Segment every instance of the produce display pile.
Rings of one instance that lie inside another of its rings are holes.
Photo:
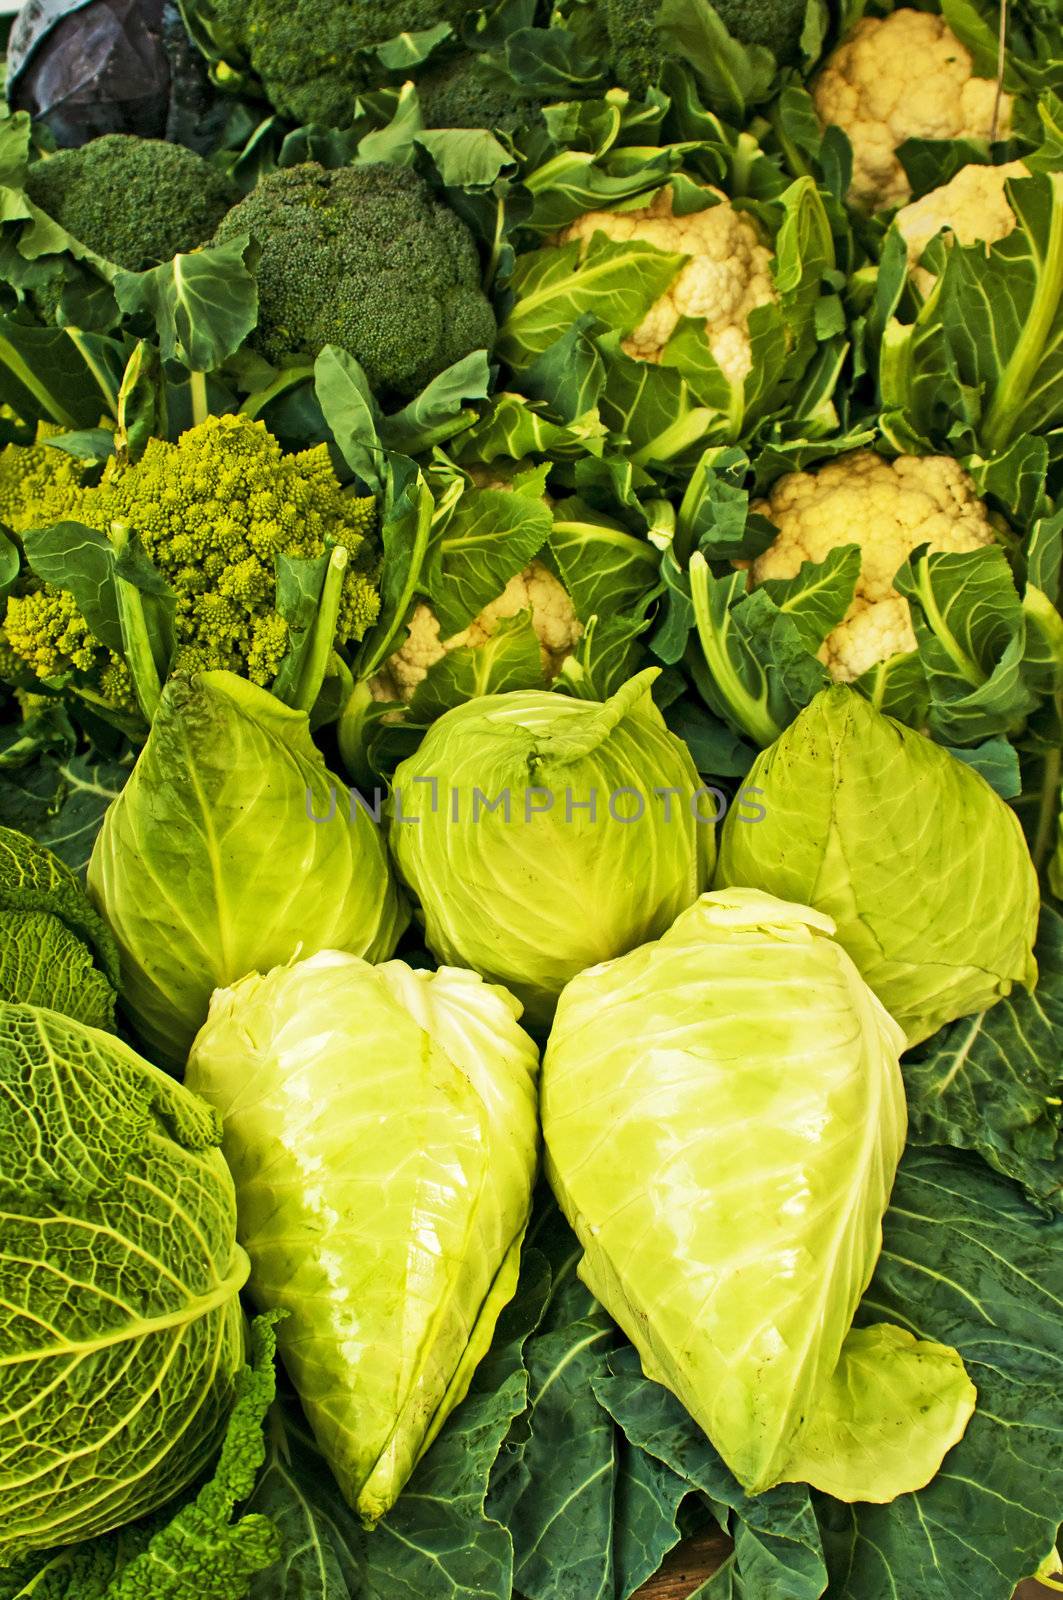
[[[696,1600],[1008,1600],[1026,1577],[1063,1589],[1063,211],[1063,13],[1048,0],[182,0],[31,0],[11,25],[0,131],[0,1600],[629,1600],[687,1536],[720,1529],[731,1552]]]

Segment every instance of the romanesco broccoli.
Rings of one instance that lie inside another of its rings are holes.
[[[345,574],[335,641],[340,646],[359,639],[378,614],[379,599],[371,574],[375,501],[346,493],[336,479],[326,445],[287,456],[262,423],[231,415],[209,418],[173,443],[152,439],[138,463],[123,467],[111,460],[98,486],[80,489],[64,514],[107,533],[118,522],[131,529],[176,596],[177,671],[225,668],[267,686],[276,675],[288,646],[288,628],[275,606],[276,556],[315,557],[333,545],[344,545],[352,558]],[[5,626],[9,645],[42,678],[71,674],[77,687],[87,683],[110,704],[131,704],[126,669],[95,640],[71,597],[47,584],[9,600]],[[28,512],[28,526],[41,520]]]
[[[316,356],[326,343],[338,345],[360,360],[373,387],[409,396],[453,362],[495,341],[494,314],[481,288],[479,259],[470,231],[413,170],[385,164],[327,170],[314,162],[272,172],[225,218],[215,237],[217,243],[248,234],[260,251],[256,271],[259,293],[259,323],[251,342],[272,362],[297,354]]]
[[[63,518],[79,492],[85,471],[83,463],[67,452],[44,441],[60,433],[61,429],[42,422],[38,425],[36,442],[29,446],[10,444],[0,449],[0,523],[18,534],[35,525],[43,525]]]

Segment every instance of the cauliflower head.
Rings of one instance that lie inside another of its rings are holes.
[[[853,170],[849,199],[855,205],[872,212],[904,203],[910,196],[910,184],[895,151],[908,137],[942,140],[961,138],[987,139],[991,136],[997,88],[995,81],[975,76],[970,54],[940,16],[901,7],[885,18],[863,17],[829,57],[812,85],[813,101],[822,126],[837,125],[847,134],[853,149]],[[997,130],[1006,132],[1010,121],[1011,99],[1003,96]]]
[[[382,163],[328,170],[310,161],[270,173],[226,217],[214,236],[216,244],[248,234],[258,249],[259,322],[251,341],[270,362],[297,355],[315,357],[326,344],[339,345],[362,363],[372,387],[408,397],[452,363],[480,348],[491,348],[496,332],[494,313],[482,289],[477,247],[466,225],[412,169]]]
[[[816,471],[789,473],[776,482],[769,497],[752,506],[779,528],[777,540],[752,563],[752,582],[796,576],[803,561],[822,561],[837,545],[859,544],[862,564],[854,599],[844,620],[826,639],[818,654],[834,680],[848,683],[893,654],[913,651],[917,646],[907,601],[893,588],[893,577],[916,547],[927,544],[932,551],[969,552],[995,542],[988,513],[968,474],[951,456],[902,457],[890,462],[871,452],[860,451],[841,457]]]
[[[778,299],[771,271],[772,252],[764,245],[753,218],[738,210],[715,188],[708,189],[720,202],[700,212],[679,216],[674,214],[672,189],[668,186],[659,191],[649,206],[630,212],[591,211],[581,216],[559,233],[559,244],[575,239],[588,243],[599,232],[616,241],[641,240],[667,252],[682,252],[689,257],[671,285],[621,345],[627,354],[641,361],[660,362],[664,348],[682,317],[702,318],[712,354],[731,384],[742,383],[753,364],[747,322],[752,309]]]
[[[428,604],[418,603],[408,623],[408,636],[402,647],[389,658],[381,672],[369,682],[374,700],[409,702],[431,667],[454,649],[480,646],[490,638],[500,622],[528,610],[539,643],[542,668],[547,681],[551,683],[584,631],[574,612],[570,596],[556,576],[542,562],[535,560],[509,580],[504,590],[463,631],[443,641],[440,637],[440,623]]]
[[[905,206],[896,214],[895,222],[906,243],[910,271],[918,289],[926,297],[933,288],[934,276],[929,270],[918,265],[919,258],[931,239],[944,229],[963,246],[995,243],[1013,232],[1017,220],[1007,198],[1005,187],[1007,180],[1029,176],[1029,170],[1021,160],[997,166],[967,164],[948,182]]]
[[[378,615],[379,597],[373,580],[375,500],[353,497],[337,482],[325,444],[287,456],[263,424],[239,415],[214,416],[186,432],[176,443],[152,439],[140,460],[124,468],[110,461],[98,486],[82,488],[72,498],[66,514],[104,532],[117,522],[128,524],[176,596],[177,672],[226,667],[266,686],[276,675],[288,645],[288,626],[275,608],[276,556],[315,557],[337,543],[349,551],[336,635],[338,645],[359,640]],[[102,697],[109,699],[115,661],[94,638],[69,596],[47,585],[9,600],[5,625],[9,646],[40,677],[71,673],[79,684],[108,671]]]

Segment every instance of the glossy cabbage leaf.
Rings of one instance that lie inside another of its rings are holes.
[[[108,812],[90,862],[88,886],[120,946],[122,1002],[147,1046],[165,1063],[180,1063],[204,1018],[213,989],[320,948],[346,949],[374,960],[388,957],[405,922],[379,831],[366,811],[327,770],[311,739],[306,714],[290,710],[265,691],[227,672],[211,672],[168,682],[147,743],[124,790]]]
[[[252,1259],[251,1293],[260,1306],[290,1313],[278,1330],[279,1346],[320,1445],[348,1501],[371,1526],[392,1506],[414,1467],[468,1389],[475,1368],[488,1349],[499,1313],[514,1293],[537,1156],[536,1048],[516,1022],[520,1007],[510,996],[462,970],[418,971],[396,961],[377,967],[340,952],[325,952],[218,992],[188,1062],[188,1083],[218,1109],[224,1120],[224,1148],[238,1187],[241,1238]]]
[[[752,890],[703,895],[660,940],[582,974],[565,989],[543,1064],[542,1112],[548,1177],[584,1249],[580,1275],[636,1345],[647,1374],[676,1393],[745,1487],[756,1494],[780,1480],[835,1369],[854,1313],[874,1267],[889,1190],[904,1141],[906,1114],[898,1058],[904,1036],[833,939],[830,918]]]
[[[656,672],[652,669],[633,678],[604,703],[571,699],[549,692],[524,691],[474,700],[449,712],[434,724],[417,752],[396,769],[392,845],[399,871],[423,906],[428,944],[439,960],[464,964],[513,989],[535,1025],[548,1023],[561,988],[576,973],[662,932],[698,894],[714,855],[711,819],[694,820],[700,781],[686,748],[668,730],[649,693]]]
[[[72,871],[50,851],[14,829],[0,829],[0,1001],[48,1007],[94,1027],[113,1028],[115,995],[118,979],[118,954],[111,936]]]
[[[1033,948],[1039,900],[1036,876],[1016,816],[973,769],[921,735],[876,712],[860,695],[842,685],[823,691],[752,767],[748,783],[760,789],[766,818],[754,828],[729,819],[723,830],[716,882],[721,885],[749,885],[817,908],[835,921],[839,941],[914,1045],[954,1018],[988,1007],[1018,984],[1032,984],[1036,976]]]
[[[0,1563],[105,1532],[163,1504],[192,1482],[214,1457],[231,1408],[245,1349],[239,1294],[248,1274],[248,1258],[236,1242],[236,1208],[232,1182],[219,1150],[219,1120],[202,1102],[144,1061],[119,1040],[50,1011],[3,1004],[0,1011],[0,1347]]]
[[[785,1482],[806,1482],[842,1501],[887,1503],[905,1493],[925,1487],[937,1473],[948,1450],[961,1439],[975,1408],[977,1394],[958,1352],[886,1323],[851,1330],[842,1349],[841,1357],[786,1468]]]

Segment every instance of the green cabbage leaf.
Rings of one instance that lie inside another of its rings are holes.
[[[13,829],[0,827],[0,1002],[44,1006],[96,1027],[113,1028],[115,996],[118,980],[118,956],[113,940],[71,869],[48,849]]]

